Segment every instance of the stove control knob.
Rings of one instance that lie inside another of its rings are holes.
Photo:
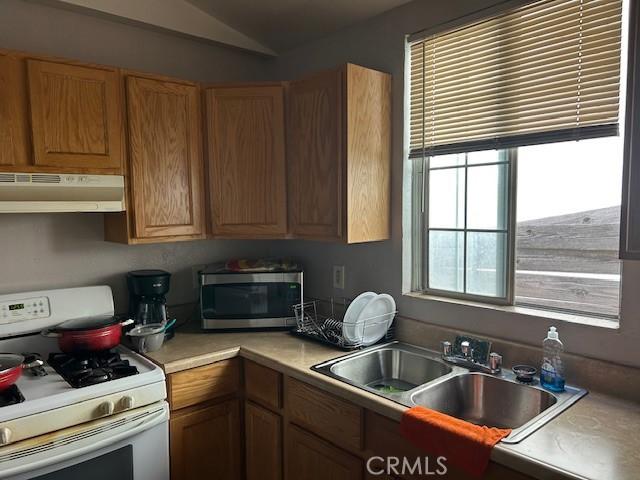
[[[0,446],[4,445],[8,445],[10,443],[12,435],[12,431],[9,428],[5,427],[1,427],[0,430]]]
[[[101,415],[104,416],[111,415],[115,412],[115,407],[114,402],[111,401],[107,401],[100,404],[99,409]]]
[[[130,396],[126,396],[121,399],[121,402],[123,409],[127,410],[133,408],[135,404],[135,400],[134,397]]]

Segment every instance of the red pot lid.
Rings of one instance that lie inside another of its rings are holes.
[[[84,331],[100,329],[120,323],[120,320],[113,316],[102,316],[100,317],[88,317],[70,320],[62,323],[54,327],[52,331],[58,332],[71,331]]]
[[[0,353],[0,375],[12,370],[17,367],[22,365],[24,361],[24,357],[20,355],[13,354],[7,353]]]

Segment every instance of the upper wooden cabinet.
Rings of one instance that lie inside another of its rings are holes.
[[[34,161],[35,166],[50,167],[75,170],[79,172],[122,173],[122,122],[119,74],[115,69],[89,67],[27,59]]]
[[[389,239],[390,233],[391,88],[391,79],[388,74],[349,64],[340,69],[325,72],[291,83],[289,90],[287,129],[287,156],[289,168],[289,217],[291,233],[296,237],[327,240],[340,240],[352,243]]]
[[[208,144],[209,189],[212,235],[218,237],[230,236],[237,237],[284,237],[287,232],[286,174],[284,119],[284,93],[282,85],[275,85],[215,87],[206,90],[206,100]]]
[[[0,53],[0,167],[24,165],[29,163],[31,155],[29,140],[28,109],[28,102],[26,88],[26,73],[23,62],[17,58]]]
[[[341,239],[343,234],[343,167],[344,159],[342,154],[343,128],[342,104],[343,92],[342,71],[329,71],[309,78],[291,83],[288,96],[287,149],[289,164],[289,212],[291,231],[295,236],[329,239]]]
[[[196,84],[160,78],[130,75],[126,79],[128,138],[128,160],[129,202],[126,215],[110,215],[106,220],[106,238],[110,240],[138,243],[152,241],[170,241],[204,238],[204,218],[203,169],[199,90]]]

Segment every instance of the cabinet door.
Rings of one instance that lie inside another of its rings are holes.
[[[245,438],[246,460],[246,480],[282,480],[282,421],[280,416],[248,401],[245,408]]]
[[[234,400],[210,406],[201,407],[178,413],[170,419],[170,444],[171,480],[239,480],[241,476],[240,460],[241,456],[239,402]]]
[[[30,155],[28,128],[28,113],[25,70],[23,60],[0,54],[0,166],[14,166],[28,164]]]
[[[203,169],[200,122],[199,91],[196,85],[140,77],[128,76],[127,81],[127,103],[129,154],[129,176],[133,208],[135,237],[142,238],[188,235],[199,235],[203,233]]]
[[[336,240],[341,238],[343,233],[343,141],[342,137],[343,121],[342,95],[343,85],[342,71],[329,71],[312,77],[291,83],[289,92],[287,134],[287,153],[289,169],[290,215],[291,233],[300,237]]]
[[[284,124],[284,102],[282,86],[259,86],[255,87],[234,87],[214,88],[207,90],[207,114],[209,161],[209,179],[213,234],[219,236],[284,236],[287,230],[286,179]]]
[[[29,87],[35,166],[67,168],[84,172],[121,173],[122,165],[122,121],[119,76],[116,70],[94,68],[33,60],[28,60]]]
[[[287,431],[287,452],[286,459],[287,465],[286,480],[358,480],[363,478],[363,468],[362,461],[356,457],[332,446],[307,432],[289,424]]]

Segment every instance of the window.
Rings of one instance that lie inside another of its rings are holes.
[[[543,0],[483,20],[435,34],[417,34],[409,39],[410,75],[410,158],[413,175],[414,235],[413,290],[499,304],[511,304],[615,318],[619,313],[620,267],[618,256],[622,178],[622,140],[619,135],[623,10],[622,0]]]
[[[507,296],[507,261],[509,250],[508,241],[510,166],[508,151],[498,151],[483,151],[432,157],[428,167],[428,204],[429,208],[426,240],[428,283],[429,289],[503,298]]]
[[[515,284],[515,303],[551,309],[569,310],[606,317],[617,317],[619,312],[621,264],[619,260],[620,211],[623,157],[621,136],[524,147],[518,148],[517,208]]]

